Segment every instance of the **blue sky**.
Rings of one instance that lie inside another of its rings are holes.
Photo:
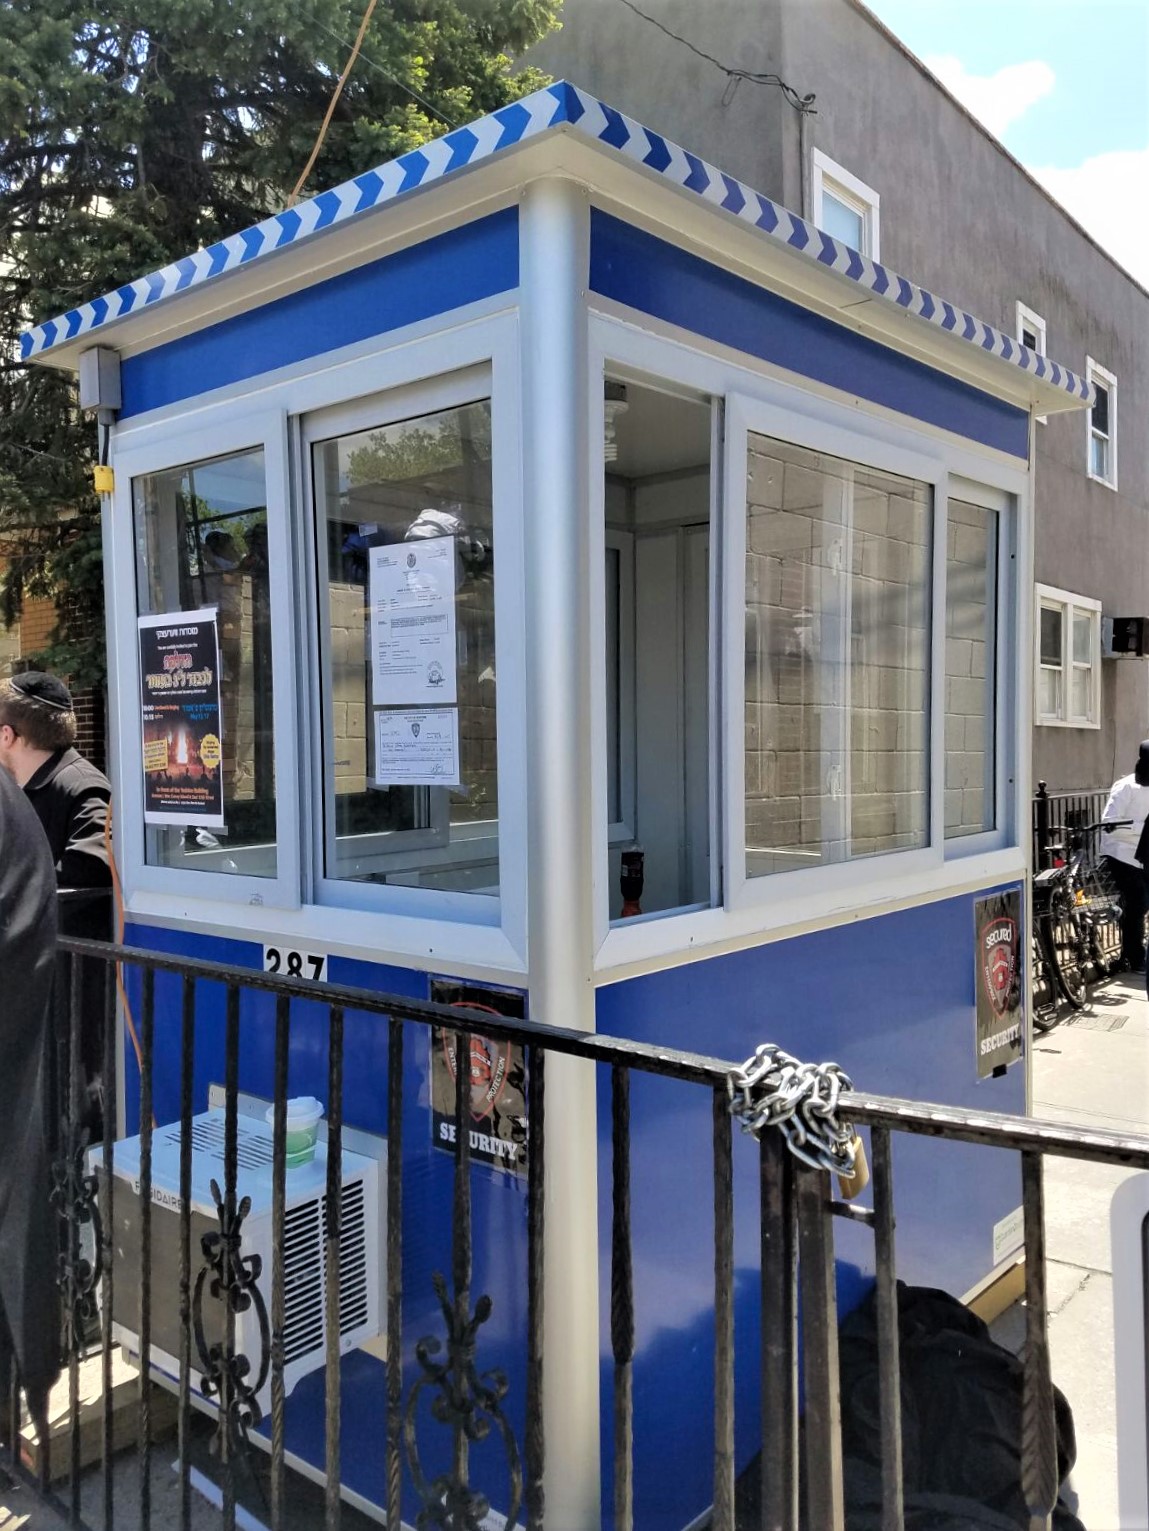
[[[866,0],[872,10],[906,43],[1049,189],[1141,281],[1149,285],[1149,0]]]

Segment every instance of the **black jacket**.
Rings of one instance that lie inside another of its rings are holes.
[[[24,790],[48,836],[59,887],[93,888],[110,886],[111,877],[104,835],[112,789],[106,777],[73,748],[54,753],[25,784]]]
[[[49,1390],[58,1372],[60,1331],[56,1286],[56,1228],[50,1200],[45,1131],[44,1077],[56,943],[56,882],[49,848],[28,802],[7,771],[0,769],[0,1397],[8,1398],[7,1380],[14,1351],[33,1417],[43,1419]]]

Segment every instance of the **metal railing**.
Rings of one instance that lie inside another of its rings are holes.
[[[293,1033],[319,1018],[326,1043],[327,1128],[324,1202],[323,1491],[312,1522],[333,1531],[341,1524],[341,1256],[341,1163],[350,1134],[343,1121],[346,1021],[355,1014],[373,1017],[386,1028],[386,1393],[380,1436],[388,1526],[415,1510],[419,1527],[476,1528],[494,1501],[510,1526],[545,1527],[546,1425],[543,1409],[547,1058],[562,1054],[610,1071],[611,1096],[610,1338],[613,1356],[613,1520],[618,1531],[633,1527],[635,1300],[632,1206],[644,1187],[632,1181],[630,1086],[634,1074],[675,1080],[709,1093],[711,1099],[714,1268],[713,1531],[735,1531],[734,1138],[726,1061],[449,1006],[78,940],[61,942],[71,974],[62,1028],[63,1128],[55,1185],[66,1232],[60,1257],[69,1402],[63,1440],[69,1462],[57,1493],[48,1442],[40,1442],[39,1485],[76,1525],[112,1531],[125,1493],[135,1493],[134,1524],[192,1527],[192,1412],[210,1411],[218,1464],[220,1524],[229,1531],[237,1524],[237,1490],[270,1387],[267,1524],[281,1531],[297,1481],[285,1435],[285,1310],[295,1272],[285,1269],[289,1063]],[[852,1123],[869,1130],[872,1207],[836,1200],[833,1177],[794,1158],[778,1129],[763,1130],[757,1147],[760,1206],[761,1402],[760,1525],[773,1531],[797,1531],[799,1521],[819,1531],[843,1531],[844,1513],[835,1277],[835,1223],[843,1217],[873,1232],[880,1389],[881,1475],[884,1531],[903,1528],[903,1506],[892,1136],[903,1134],[1018,1151],[1021,1155],[1026,1295],[1021,1487],[1033,1531],[1048,1527],[1059,1489],[1046,1308],[1043,1158],[1049,1154],[1149,1170],[1149,1139],[855,1092],[842,1098]],[[470,1058],[472,1036],[523,1048],[529,1133],[524,1279],[527,1289],[520,1438],[509,1421],[507,1378],[480,1363],[492,1294],[475,1295],[472,1253],[472,1110],[469,1069],[456,1066],[449,1278],[435,1274],[442,1328],[416,1344],[412,1368],[404,1348],[404,1232],[405,1052],[429,1027],[454,1038],[457,1060]],[[178,1509],[157,1519],[153,1503],[152,1387],[160,1346],[154,1320],[171,1293],[153,1289],[154,1237],[172,1198],[156,1200],[157,1046],[178,1077],[179,1167],[177,1260],[172,1270],[180,1342],[167,1381],[176,1392]],[[117,962],[138,1027],[138,1089],[127,1101],[140,1129],[137,1184],[116,1177],[117,1140],[125,1141],[109,1090],[95,1174],[83,1121],[82,962],[105,964],[103,1070],[114,1076]],[[241,1079],[252,1044],[252,1010],[259,996],[272,1010],[272,1231],[270,1270],[244,1251],[244,1227],[252,1209],[240,1186]],[[209,999],[222,995],[223,1183],[212,1183],[215,1214],[206,1227],[193,1219],[193,1120],[203,1105],[204,1069],[196,1061]],[[134,1485],[125,1482],[113,1416],[113,1345],[123,1341],[122,1285],[136,1283],[133,1353],[138,1357]],[[98,1326],[102,1384],[97,1461],[82,1465],[79,1375],[87,1336]],[[116,1245],[129,1195],[138,1219],[138,1262],[129,1267]],[[479,1448],[486,1473],[496,1439],[505,1459],[499,1481],[477,1481]],[[13,1390],[10,1442],[13,1471],[21,1473],[18,1394]],[[157,1033],[157,984],[179,999]],[[241,1350],[237,1337],[241,1323],[258,1348]]]
[[[1065,860],[1071,846],[1080,847],[1086,891],[1101,895],[1090,898],[1090,919],[1101,961],[1101,973],[1112,972],[1120,960],[1123,946],[1119,898],[1102,863],[1100,822],[1108,797],[1107,790],[1050,792],[1041,780],[1032,802],[1033,869],[1036,874]],[[1053,1013],[1059,998],[1046,960],[1035,961],[1035,1002],[1040,1012]],[[1040,955],[1042,937],[1038,927],[1044,912],[1035,898],[1031,902],[1031,923],[1034,946]],[[1057,945],[1073,944],[1068,933],[1061,928]]]
[[[1109,795],[1106,789],[1087,791],[1049,791],[1044,781],[1039,781],[1032,805],[1033,867],[1036,872],[1052,866],[1051,842],[1064,842],[1067,830],[1082,831],[1085,827],[1100,822]],[[1100,831],[1095,829],[1084,833],[1082,841],[1086,865],[1092,867],[1100,860]]]

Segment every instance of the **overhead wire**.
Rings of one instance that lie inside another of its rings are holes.
[[[359,56],[363,63],[374,70],[425,108],[448,127],[454,129],[459,125],[439,107],[411,85],[383,66],[361,49]],[[313,13],[308,12],[310,19],[334,41],[346,47],[354,46]]]
[[[668,27],[656,18],[640,8],[633,0],[618,0],[628,9],[661,32],[722,72],[732,81],[744,80],[754,83],[769,85],[779,88],[791,106],[801,114],[816,114],[814,93],[803,95],[776,73],[750,71],[726,64]]]

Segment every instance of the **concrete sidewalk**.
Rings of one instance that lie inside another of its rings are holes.
[[[1088,1531],[1118,1531],[1116,1418],[1109,1207],[1115,1189],[1132,1171],[1050,1157],[1045,1168],[1049,1330],[1054,1380],[1069,1400],[1076,1426],[1078,1460],[1070,1481],[1078,1499],[1077,1512]],[[1064,1017],[1053,1030],[1036,1038],[1033,1062],[1033,1114],[1078,1126],[1149,1133],[1149,1008],[1143,976],[1121,975],[1096,990],[1087,1011]],[[1018,1306],[992,1326],[1001,1343],[1017,1344],[1023,1332],[1024,1315]]]

